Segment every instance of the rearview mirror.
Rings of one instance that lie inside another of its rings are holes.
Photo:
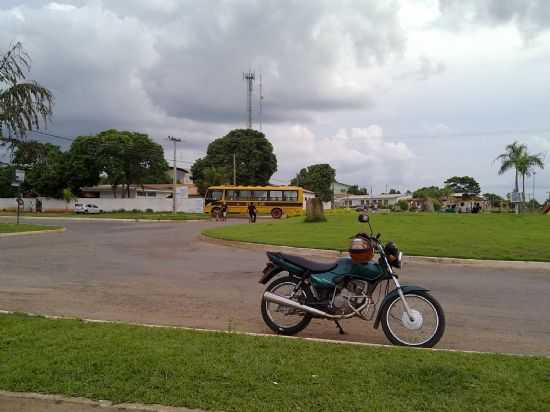
[[[364,213],[360,213],[358,217],[358,221],[361,223],[367,223],[369,222],[369,218],[368,214]]]

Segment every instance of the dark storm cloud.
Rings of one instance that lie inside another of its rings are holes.
[[[245,91],[242,73],[250,68],[263,75],[264,95],[264,122],[294,122],[309,120],[314,113],[366,108],[373,106],[375,83],[357,81],[356,70],[378,67],[403,52],[405,41],[397,20],[397,5],[392,1],[374,4],[358,1],[172,1],[99,1],[10,1],[0,7],[0,21],[4,34],[0,46],[4,49],[15,40],[21,40],[34,60],[32,76],[54,90],[57,100],[55,123],[64,129],[70,124],[82,124],[88,133],[114,126],[129,125],[157,129],[184,122],[236,124],[244,121]]]
[[[440,11],[446,24],[450,24],[459,27],[466,22],[488,25],[498,25],[512,23],[516,25],[518,29],[527,40],[550,28],[550,1],[546,0],[439,0]]]

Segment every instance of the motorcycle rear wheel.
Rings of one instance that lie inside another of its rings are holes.
[[[261,311],[262,317],[267,326],[276,333],[284,335],[293,335],[298,333],[308,326],[312,318],[308,313],[262,299],[261,306]],[[294,300],[304,305],[306,299],[311,298],[309,289],[300,289],[296,292],[300,294],[292,296],[292,292],[299,281],[295,278],[288,276],[276,279],[267,286],[266,291]]]
[[[401,299],[398,295],[384,305],[381,317],[382,328],[386,336],[392,344],[401,346],[430,348],[436,345],[443,335],[445,328],[445,318],[443,310],[438,301],[428,293],[423,291],[416,291],[404,295],[410,308],[417,317],[414,321],[410,321]]]

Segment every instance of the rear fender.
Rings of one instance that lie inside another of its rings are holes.
[[[389,293],[385,296],[379,309],[374,323],[374,329],[378,329],[381,319],[382,314],[385,310],[386,307],[389,303],[392,300],[399,294],[396,288]],[[420,286],[413,285],[404,284],[400,285],[404,295],[414,292],[424,291],[428,291],[430,290]]]
[[[268,263],[259,282],[259,283],[264,284],[268,282],[274,277],[281,272],[287,270],[282,267],[273,263]]]

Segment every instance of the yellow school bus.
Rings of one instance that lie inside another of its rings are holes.
[[[298,215],[303,212],[304,198],[304,191],[301,187],[293,186],[243,186],[222,185],[209,187],[205,197],[205,201],[204,212],[214,215],[219,212],[223,204],[226,203],[229,213],[248,214],[248,206],[252,203],[256,206],[257,212],[263,214],[270,214],[275,219],[279,219],[285,214],[289,216],[294,215]]]

